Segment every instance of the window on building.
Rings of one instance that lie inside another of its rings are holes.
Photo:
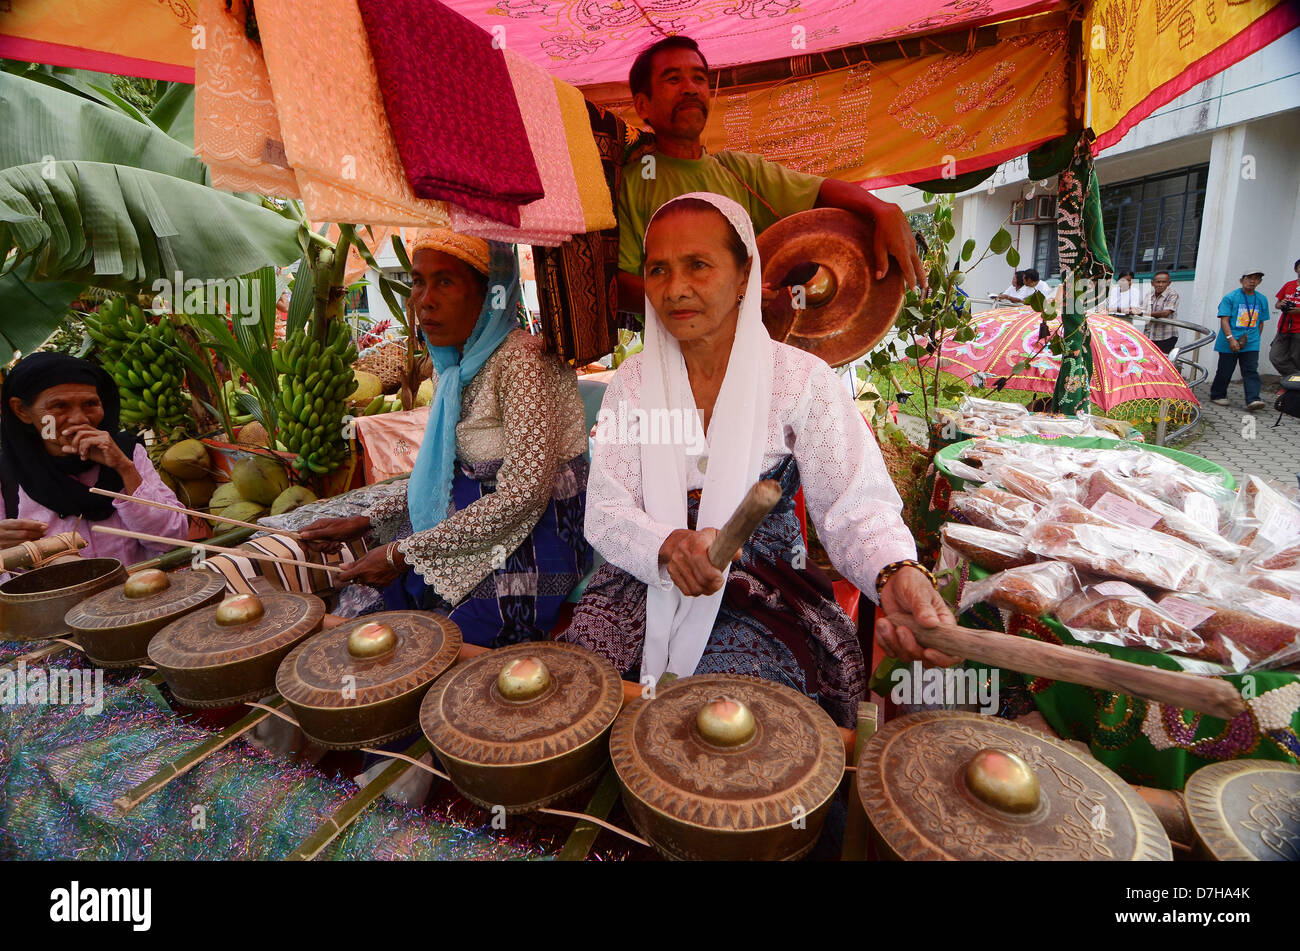
[[[1056,223],[1035,224],[1034,230],[1033,269],[1037,271],[1042,279],[1059,277],[1057,230]]]
[[[1149,274],[1157,270],[1189,270],[1195,268],[1208,171],[1208,163],[1178,170],[1103,186],[1101,190],[1103,221],[1113,265],[1116,271],[1131,269],[1138,275]]]

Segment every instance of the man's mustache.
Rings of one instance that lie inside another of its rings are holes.
[[[697,106],[707,115],[708,109],[707,105],[701,100],[692,98],[679,103],[674,109],[674,114],[689,106]]]

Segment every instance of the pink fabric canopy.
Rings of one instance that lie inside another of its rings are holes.
[[[499,0],[489,8],[480,0],[445,0],[448,5],[498,37],[498,42],[546,68],[565,81],[581,86],[596,83],[626,81],[629,67],[639,51],[670,34],[685,34],[698,42],[711,67],[723,67],[815,53],[858,44],[1002,21],[1065,6],[1058,0],[952,0],[943,4],[914,0],[606,0]]]

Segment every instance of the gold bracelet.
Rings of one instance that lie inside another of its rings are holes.
[[[923,573],[935,589],[939,590],[939,584],[930,570],[917,561],[908,559],[898,561],[888,564],[879,571],[876,581],[876,591],[879,598],[883,589],[891,577],[904,567],[914,568]]]

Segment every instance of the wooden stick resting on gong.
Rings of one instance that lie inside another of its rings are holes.
[[[724,571],[730,563],[732,555],[742,547],[756,528],[781,498],[780,484],[773,480],[763,480],[754,484],[728,520],[718,532],[708,551],[709,561],[720,571]]]
[[[241,527],[252,528],[267,533],[283,536],[301,542],[302,538],[297,532],[274,528],[210,513],[205,513],[182,507],[114,492],[97,487],[91,487],[91,493],[133,502],[152,507]]]
[[[180,547],[200,548],[204,550],[262,561],[302,567],[336,573],[344,571],[344,567],[269,555],[248,549],[229,548],[196,541],[181,540],[96,525],[91,529],[95,532]]]
[[[1246,711],[1245,702],[1235,688],[1225,680],[1139,665],[1100,654],[993,631],[968,629],[955,625],[921,626],[910,614],[889,614],[890,623],[911,629],[919,644],[956,656],[1024,673],[1135,696],[1229,720]]]

